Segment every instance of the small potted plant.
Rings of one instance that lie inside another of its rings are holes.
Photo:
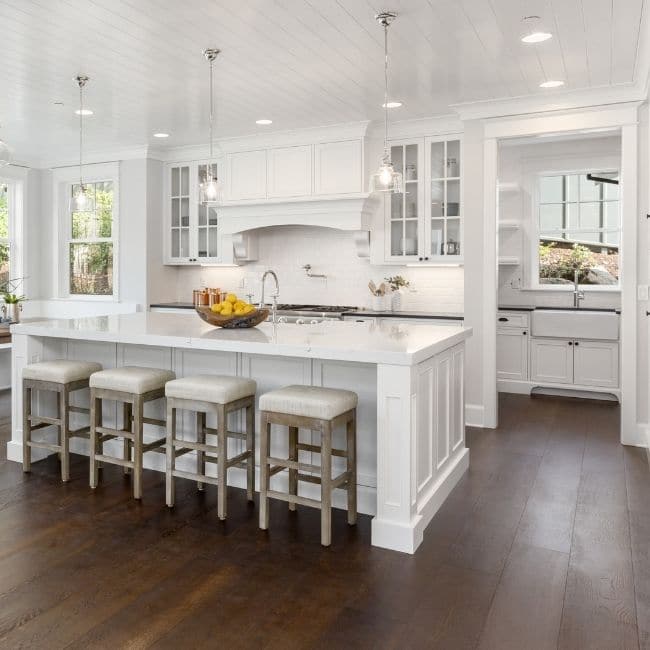
[[[410,282],[400,275],[386,277],[385,279],[391,291],[391,295],[390,306],[392,311],[400,311],[402,303],[402,289],[410,286]]]
[[[5,303],[2,306],[2,315],[4,319],[14,323],[20,322],[20,313],[22,309],[22,304],[26,299],[26,297],[17,293],[16,292],[22,281],[22,277],[17,279],[9,279],[0,285],[0,295]]]

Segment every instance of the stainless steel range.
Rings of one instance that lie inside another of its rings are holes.
[[[305,324],[318,323],[327,320],[343,320],[343,314],[352,311],[357,311],[357,307],[333,305],[316,305],[294,304],[277,304],[277,311],[278,322],[287,323]]]

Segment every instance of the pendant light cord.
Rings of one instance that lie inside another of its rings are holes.
[[[211,58],[209,62],[210,66],[210,79],[209,83],[210,99],[209,131],[209,159],[208,172],[210,181],[214,178],[213,167],[213,106],[214,102],[213,93],[213,67],[214,59]]]
[[[384,106],[384,151],[385,157],[388,157],[388,30],[389,24],[387,20],[384,20],[384,55],[385,53],[384,62],[384,79],[385,83]]]
[[[80,192],[83,192],[82,171],[82,162],[83,140],[83,87],[84,81],[80,78],[78,78],[79,88],[79,103],[80,107],[79,116],[79,174]]]

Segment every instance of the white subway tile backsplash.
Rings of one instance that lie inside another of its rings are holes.
[[[280,302],[338,304],[368,308],[371,304],[371,296],[367,284],[372,279],[378,286],[386,276],[402,275],[412,284],[403,294],[402,309],[447,312],[463,312],[463,267],[436,267],[418,268],[402,266],[371,266],[367,261],[357,257],[351,234],[324,228],[290,227],[278,227],[259,232],[259,261],[237,268],[179,267],[177,300],[190,300],[192,289],[202,286],[215,286],[236,291],[243,295],[250,293],[259,300],[261,274],[267,269],[274,269],[280,279]],[[311,263],[312,273],[328,275],[326,279],[307,277],[302,267]]]

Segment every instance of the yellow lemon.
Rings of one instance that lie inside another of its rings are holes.
[[[244,308],[244,313],[248,314],[249,313],[253,312],[255,309],[253,305],[247,304]]]
[[[222,309],[222,307],[221,303],[216,303],[211,306],[211,311],[214,313],[220,313]]]
[[[232,304],[236,303],[238,300],[236,294],[231,293],[226,296],[226,301]]]

